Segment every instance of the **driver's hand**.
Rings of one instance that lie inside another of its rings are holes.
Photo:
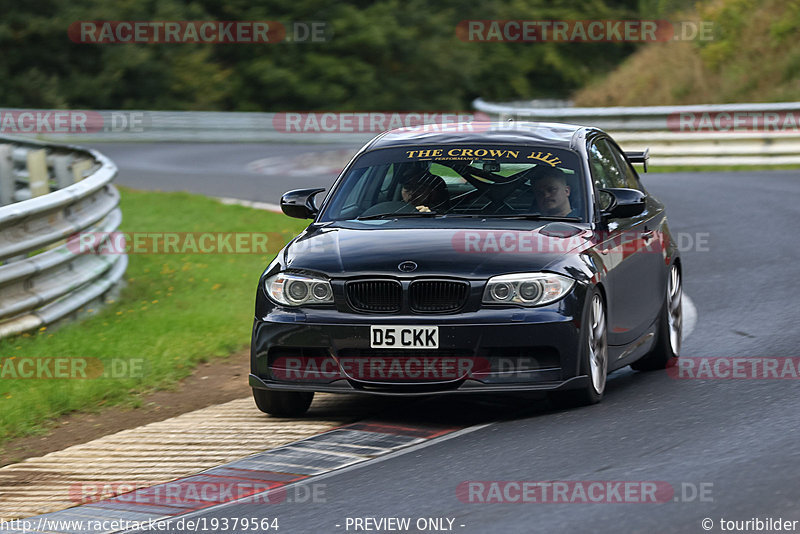
[[[431,212],[430,208],[426,207],[428,206],[421,205],[420,206],[416,206],[416,210],[419,212],[424,212],[428,213]]]

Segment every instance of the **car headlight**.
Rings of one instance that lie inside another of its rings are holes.
[[[333,292],[329,281],[325,279],[316,277],[284,273],[279,273],[269,277],[265,281],[265,288],[268,296],[278,303],[290,306],[299,306],[305,304],[328,304],[333,303]]]
[[[516,304],[526,306],[540,306],[554,302],[568,293],[575,283],[574,279],[554,273],[522,273],[497,276],[490,278],[484,292],[482,302],[489,304]]]

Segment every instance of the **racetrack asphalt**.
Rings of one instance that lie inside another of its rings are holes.
[[[371,517],[454,518],[453,530],[460,532],[720,532],[720,521],[765,518],[800,519],[799,447],[800,399],[797,380],[753,379],[675,379],[666,372],[640,373],[625,369],[611,377],[603,403],[590,407],[555,412],[538,400],[482,396],[397,401],[389,417],[412,424],[463,418],[464,413],[476,413],[471,424],[489,424],[413,451],[326,474],[326,502],[265,507],[252,504],[233,504],[204,510],[201,517],[278,517],[281,532],[345,532],[346,519]],[[683,358],[765,358],[798,357],[800,302],[796,297],[800,263],[796,230],[800,221],[800,174],[797,170],[644,174],[645,186],[667,205],[671,231],[681,236],[684,288],[698,310],[696,328],[683,344]],[[119,165],[119,184],[145,189],[179,190],[272,203],[287,189],[330,185],[334,175],[310,168],[308,176],[271,176],[247,170],[247,164],[264,158],[295,157],[305,152],[356,149],[337,145],[212,144],[154,144],[99,144],[95,146]],[[665,503],[464,503],[456,489],[467,481],[565,481],[656,481],[669,483],[676,493]],[[704,517],[713,520],[710,531],[700,527]]]

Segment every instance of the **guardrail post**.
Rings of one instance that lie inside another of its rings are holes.
[[[74,176],[70,167],[73,157],[69,155],[54,155],[52,158],[54,174],[57,182],[58,188],[61,189],[70,186],[76,181]]]
[[[27,166],[29,178],[29,185],[32,197],[36,197],[48,194],[50,191],[49,176],[46,158],[46,149],[40,149],[38,150],[30,150],[27,154]]]
[[[92,168],[92,162],[88,160],[75,160],[72,164],[72,170],[74,182],[79,182],[85,178],[85,172]]]
[[[15,183],[15,178],[13,170],[13,164],[11,160],[13,148],[11,145],[0,145],[0,206],[12,203],[14,199]]]

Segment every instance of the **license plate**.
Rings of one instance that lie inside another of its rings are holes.
[[[370,328],[370,348],[386,348],[417,349],[422,348],[435,349],[439,348],[438,331],[438,326],[378,326],[372,325]]]

